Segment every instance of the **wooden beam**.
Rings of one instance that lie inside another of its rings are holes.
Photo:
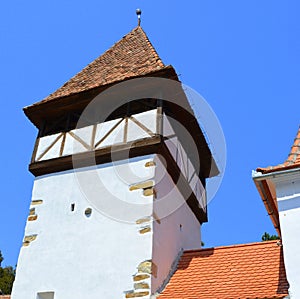
[[[56,172],[59,172],[76,168],[91,166],[105,163],[112,162],[112,160],[119,160],[145,155],[152,154],[157,152],[161,142],[161,137],[156,135],[157,136],[141,139],[132,143],[121,144],[119,145],[110,146],[93,151],[89,151],[82,153],[55,158],[43,161],[36,162],[29,164],[29,171],[36,176],[38,176]]]
[[[207,211],[200,207],[198,200],[190,186],[188,182],[184,177],[180,169],[171,154],[165,143],[162,143],[159,152],[159,154],[163,156],[165,160],[166,165],[165,166],[174,183],[175,183],[182,195],[186,200],[187,203],[195,215],[198,220],[201,224],[208,221]]]
[[[38,157],[36,157],[39,144],[40,140],[39,134],[38,136],[35,143],[33,153],[31,159],[31,163],[33,163],[36,159]]]

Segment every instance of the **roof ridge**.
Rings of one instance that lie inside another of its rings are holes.
[[[297,167],[300,167],[300,126],[299,124],[298,130],[293,142],[292,146],[290,147],[290,151],[285,161],[284,162],[274,166],[262,167],[257,168],[257,171],[264,173],[266,173],[278,171]]]
[[[141,26],[137,26],[138,27],[134,28],[134,30],[136,29],[140,29],[142,33],[147,41],[148,45],[151,49],[154,55],[154,57],[155,55],[158,61],[159,59],[159,61],[162,65],[160,66],[164,67],[165,65],[159,56],[155,48],[149,39],[147,35]]]
[[[123,40],[135,31],[136,31],[139,29],[141,31],[151,47],[154,51],[157,57],[159,58],[158,54],[149,40],[146,34],[142,28],[140,27],[142,26],[137,26],[134,28],[128,33],[124,35],[123,36],[123,37],[113,44],[110,48],[106,50],[89,63],[78,73],[73,76],[60,87],[59,89],[65,86],[70,81],[74,78],[80,73],[86,70],[91,67],[91,65],[105,55],[110,52],[112,52],[112,49],[122,42]],[[96,86],[89,88],[90,89],[94,88]],[[49,96],[56,92],[56,91],[52,93]],[[165,65],[162,62],[163,66]]]
[[[293,146],[292,144],[290,152],[288,156],[288,157],[285,162],[288,163],[295,163],[298,157],[299,155],[300,157],[300,125],[298,131],[298,132],[295,138],[294,139]],[[292,157],[292,159],[289,158]],[[295,149],[297,150],[294,150]]]
[[[274,244],[276,243],[277,244],[279,240],[272,240],[270,241],[265,241],[248,243],[240,244],[236,244],[221,246],[206,248],[201,249],[197,249],[185,250],[183,254],[190,253],[201,252],[213,250],[219,250],[233,248],[239,248],[244,247],[257,246],[261,245],[262,246]]]

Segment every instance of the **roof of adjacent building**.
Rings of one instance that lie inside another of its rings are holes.
[[[147,36],[141,27],[139,25],[116,43],[107,51],[92,62],[68,81],[60,88],[40,102],[36,103],[35,105],[50,101],[59,98],[68,96],[95,88],[101,86],[108,85],[112,83],[122,81],[130,78],[144,76],[150,73],[158,71],[166,68]]]
[[[167,286],[158,299],[215,299],[236,298],[243,299],[282,298],[288,295],[288,287],[283,259],[282,247],[277,244],[277,241],[264,242],[204,249],[200,250],[186,251],[181,258],[176,271],[170,280]]]
[[[9,295],[0,295],[0,299],[9,299],[12,297]]]
[[[298,131],[294,140],[294,142],[291,148],[291,150],[285,162],[276,166],[271,166],[264,168],[257,168],[257,171],[264,173],[268,173],[296,168],[300,167],[300,127],[299,125]]]

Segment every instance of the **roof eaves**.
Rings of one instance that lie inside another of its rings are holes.
[[[59,96],[51,99],[51,102],[58,101],[63,100],[61,99],[67,98],[71,96],[77,95],[94,90],[98,88],[101,88],[105,89],[111,86],[127,80],[136,79],[138,78],[149,77],[152,75],[154,76],[159,73],[164,71],[168,71],[169,70],[174,72],[174,80],[178,81],[178,78],[176,73],[172,65],[167,65],[160,69],[148,72],[149,73],[144,73],[143,75],[131,76],[128,77],[123,79],[117,80],[101,86],[94,86],[94,87],[83,90],[84,91],[73,92],[67,95]],[[39,106],[49,102],[50,101],[43,100],[42,101],[34,103],[34,104],[24,107],[23,110],[25,111],[33,107]]]

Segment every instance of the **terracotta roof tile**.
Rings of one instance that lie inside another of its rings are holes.
[[[96,59],[57,90],[42,101],[35,104],[39,104],[59,98],[67,96],[115,82],[120,81],[134,77],[143,76],[149,73],[163,69],[165,66],[143,30],[139,25],[130,32],[103,54]]]
[[[0,299],[9,299],[12,297],[9,295],[0,295]]]
[[[257,168],[257,171],[264,173],[268,173],[278,171],[285,170],[293,168],[297,168],[300,167],[300,127],[299,125],[298,131],[293,144],[291,148],[290,154],[285,162],[276,166],[271,166],[264,168]]]
[[[166,288],[157,299],[238,299],[283,298],[288,295],[288,287],[283,260],[282,247],[278,246],[276,241],[247,244],[214,248],[192,251],[186,251],[181,258],[177,270],[171,279]]]

